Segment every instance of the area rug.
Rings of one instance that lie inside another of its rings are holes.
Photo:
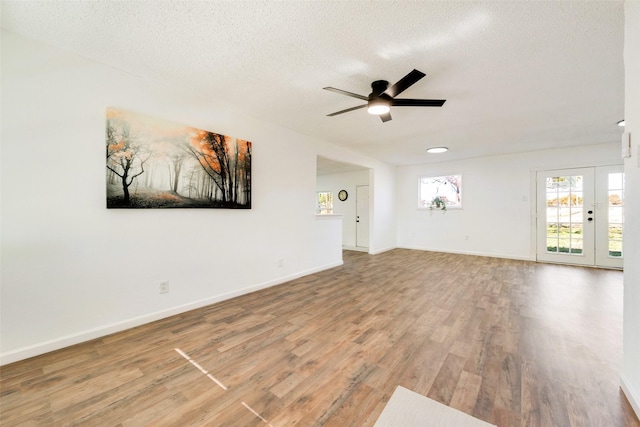
[[[380,415],[374,426],[375,427],[486,427],[495,427],[495,426],[421,395],[405,388],[398,386]]]

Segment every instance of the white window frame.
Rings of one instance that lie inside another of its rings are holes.
[[[333,214],[333,193],[330,191],[318,191],[316,199],[316,213],[320,215],[328,215]],[[321,199],[321,195],[326,195],[327,201],[326,206],[322,204]]]
[[[418,179],[418,209],[433,209],[432,204],[435,197],[439,197],[445,201],[446,209],[462,209],[462,174],[453,174],[433,176],[420,176]]]

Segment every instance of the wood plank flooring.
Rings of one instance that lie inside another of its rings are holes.
[[[640,426],[619,388],[622,340],[622,276],[621,272],[500,259],[397,249],[374,256],[358,252],[344,252],[345,265],[277,286],[1,368],[0,422],[2,426],[282,426],[373,426],[397,384],[498,426]]]

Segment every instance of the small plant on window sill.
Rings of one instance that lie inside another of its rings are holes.
[[[437,196],[432,199],[428,208],[432,211],[437,209],[438,210],[446,211],[446,201],[438,196]]]

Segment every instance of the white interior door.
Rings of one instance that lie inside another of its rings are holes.
[[[622,240],[624,177],[621,166],[569,169],[537,172],[537,259],[541,261],[622,268]]]
[[[356,246],[367,248],[369,247],[369,186],[356,186]]]

